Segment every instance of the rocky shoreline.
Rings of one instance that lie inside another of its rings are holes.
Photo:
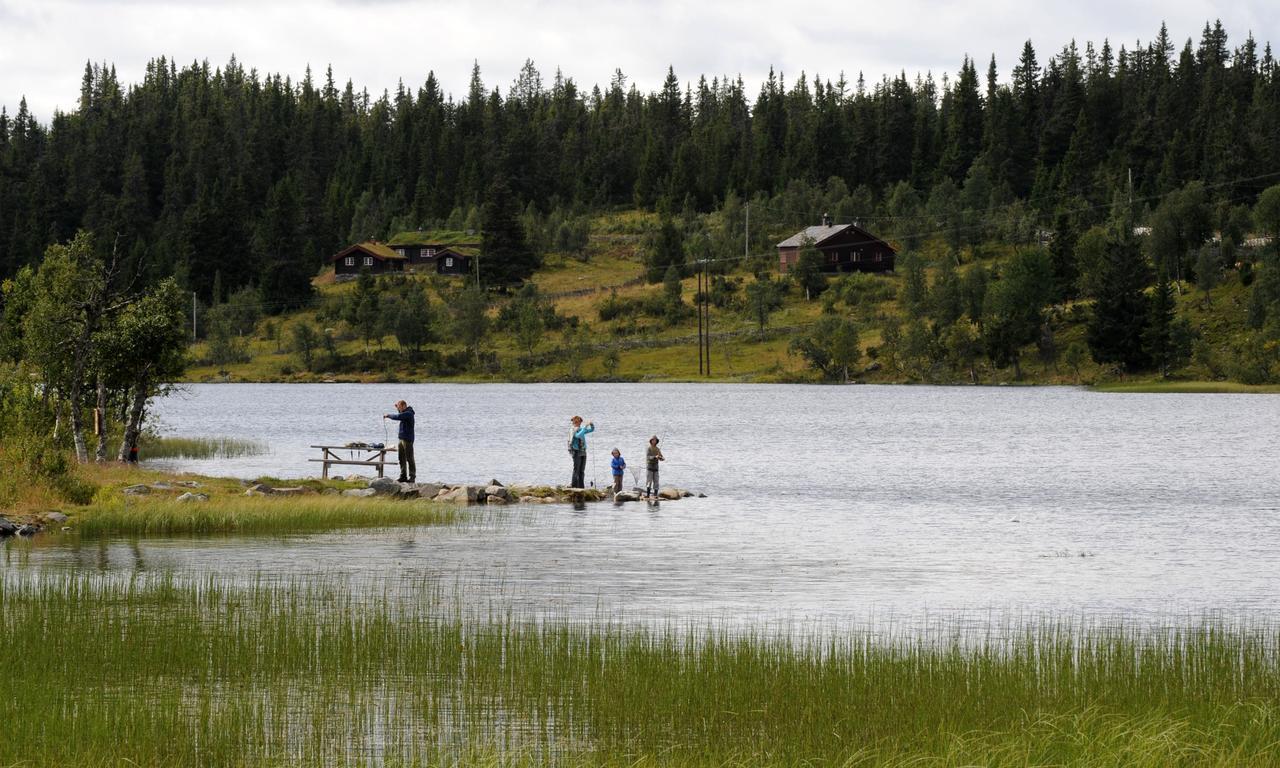
[[[388,478],[375,478],[367,481],[367,487],[339,491],[333,488],[325,489],[319,493],[357,498],[368,497],[391,497],[467,505],[542,504],[610,501],[618,503],[643,501],[643,494],[637,489],[625,490],[615,495],[611,489],[546,486],[507,485],[494,478],[487,484],[449,483],[442,482],[404,483]],[[306,487],[274,488],[258,484],[247,489],[246,495],[267,495],[306,492]],[[662,501],[706,496],[677,488],[666,488],[658,495]]]
[[[348,477],[332,477],[333,482],[346,486],[363,482],[364,487],[336,487],[311,480],[288,486],[274,486],[266,483],[243,481],[243,495],[251,497],[336,496],[351,498],[378,498],[460,505],[569,504],[608,502],[619,504],[646,501],[640,488],[625,490],[615,495],[610,488],[573,488],[564,486],[506,485],[495,478],[484,484],[432,482],[401,483],[389,478]],[[126,486],[120,492],[126,497],[158,496],[170,498],[179,503],[202,504],[210,501],[209,493],[202,492],[202,483],[191,480],[169,480]],[[16,520],[0,516],[0,539],[12,537],[30,537],[47,530],[69,531],[69,516],[60,511],[50,511],[39,514],[25,515]],[[673,487],[662,489],[658,500],[671,501],[694,497],[705,498],[704,494]]]

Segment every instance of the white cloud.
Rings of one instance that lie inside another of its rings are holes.
[[[1261,42],[1280,27],[1280,4],[1257,2],[1090,0],[1033,7],[1024,1],[996,0],[982,4],[928,0],[835,3],[818,1],[584,2],[577,0],[495,0],[485,3],[391,0],[214,0],[175,2],[153,0],[0,0],[0,102],[12,112],[22,95],[44,121],[57,109],[74,109],[84,62],[112,62],[125,83],[140,80],[147,60],[164,54],[182,64],[204,59],[220,66],[234,53],[244,66],[299,77],[309,63],[318,77],[330,63],[340,83],[349,79],[376,94],[402,81],[415,88],[432,69],[446,90],[461,96],[466,90],[473,60],[479,60],[486,86],[507,87],[526,58],[533,59],[548,81],[557,66],[583,86],[606,83],[618,67],[644,90],[658,88],[670,63],[683,81],[702,75],[742,74],[752,95],[771,66],[787,74],[788,83],[801,71],[834,79],[843,71],[851,82],[861,70],[871,82],[898,72],[955,72],[966,53],[984,66],[994,52],[1005,78],[1027,38],[1033,39],[1042,62],[1068,41],[1111,39],[1114,45],[1150,40],[1164,19],[1177,43],[1198,36],[1205,21],[1221,17],[1234,44],[1252,30]]]

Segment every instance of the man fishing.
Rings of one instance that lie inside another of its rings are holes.
[[[569,443],[569,449],[573,462],[573,472],[570,487],[575,488],[585,488],[585,482],[584,478],[587,459],[587,452],[586,435],[594,431],[594,422],[587,422],[584,426],[582,417],[576,415],[571,418],[572,426]]]
[[[413,408],[407,405],[404,400],[398,400],[394,406],[398,412],[394,414],[384,414],[384,419],[399,421],[397,453],[398,451],[400,472],[397,482],[407,482],[412,483],[416,481],[416,467],[414,453],[414,424],[415,416]]]

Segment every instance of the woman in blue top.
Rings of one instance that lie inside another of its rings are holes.
[[[585,488],[584,476],[587,458],[587,452],[586,435],[594,431],[594,422],[587,422],[584,426],[582,417],[576,415],[571,419],[572,427],[569,443],[569,451],[573,459],[573,472],[570,487],[575,488]]]

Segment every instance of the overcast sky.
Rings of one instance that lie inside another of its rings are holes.
[[[861,70],[871,82],[888,73],[955,72],[966,52],[984,64],[994,52],[1004,80],[1027,38],[1033,39],[1042,63],[1066,42],[1109,39],[1116,45],[1151,40],[1164,19],[1178,45],[1188,37],[1197,39],[1206,20],[1221,18],[1234,46],[1251,31],[1259,41],[1280,40],[1280,2],[1187,0],[1079,0],[1038,4],[1024,0],[991,0],[983,4],[934,0],[720,2],[531,0],[492,0],[483,3],[394,0],[0,0],[0,102],[12,113],[23,94],[43,122],[58,108],[73,109],[85,61],[112,62],[126,84],[140,79],[147,60],[165,54],[182,64],[201,59],[220,65],[234,53],[245,67],[299,76],[309,63],[319,77],[330,63],[340,84],[349,79],[377,94],[401,81],[416,88],[433,69],[446,91],[464,95],[473,61],[479,61],[485,84],[506,90],[525,59],[532,59],[549,82],[557,67],[584,87],[606,83],[617,67],[644,90],[656,89],[670,64],[683,81],[696,81],[698,74],[742,74],[752,96],[771,65],[786,73],[788,82],[802,70],[835,79],[842,70],[852,82]]]

